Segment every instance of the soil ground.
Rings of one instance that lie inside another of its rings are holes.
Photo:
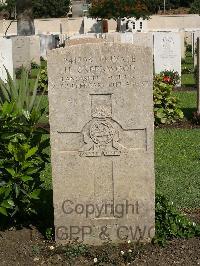
[[[56,246],[55,242],[45,240],[42,235],[35,227],[31,226],[31,227],[18,230],[14,228],[0,233],[0,266],[14,266],[18,265],[22,266],[43,265],[65,265],[82,266],[99,265],[112,266],[117,265],[121,266],[126,265],[133,265],[141,266],[146,265],[150,266],[181,265],[200,265],[200,238],[182,239],[175,239],[170,241],[163,247],[151,244],[142,245],[124,244],[120,246],[115,246],[89,247],[89,250],[84,254],[77,254],[75,249],[73,250],[67,246]],[[183,212],[193,221],[200,224],[200,209],[184,209]],[[94,263],[94,258],[99,259],[98,263]],[[125,255],[121,255],[121,251],[125,251]]]

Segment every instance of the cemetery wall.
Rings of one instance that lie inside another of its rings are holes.
[[[190,14],[192,15],[175,15],[167,16],[161,15],[163,16],[157,15],[152,16],[148,22],[147,23],[147,28],[148,30],[152,30],[173,29],[186,29],[190,28],[195,29],[200,27],[200,16],[198,15]]]

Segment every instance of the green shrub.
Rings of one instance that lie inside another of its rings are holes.
[[[0,84],[0,167],[0,216],[5,216],[7,216],[7,220],[10,222],[18,221],[22,219],[26,219],[32,214],[36,212],[35,205],[36,201],[39,200],[40,192],[42,187],[42,183],[40,179],[40,172],[44,169],[45,164],[48,160],[48,157],[44,150],[49,144],[49,139],[44,140],[43,136],[45,131],[37,128],[37,124],[45,110],[41,108],[40,103],[36,98],[37,86],[39,75],[36,80],[33,92],[30,87],[27,70],[23,70],[21,80],[12,80],[8,73],[8,81],[6,85],[1,79]],[[0,217],[0,221],[3,219]]]
[[[40,61],[45,62],[46,61],[41,55],[40,60]]]
[[[38,83],[38,91],[42,92],[47,91],[48,85],[48,78],[47,71],[47,67],[45,67],[41,69],[40,73],[40,77]]]
[[[156,197],[156,233],[153,242],[158,244],[163,245],[165,244],[167,240],[169,240],[173,238],[188,238],[198,236],[200,236],[200,226],[190,221],[189,220],[185,215],[176,210],[176,209],[173,205],[173,203],[170,203],[163,195],[157,194]]]
[[[22,66],[16,69],[15,70],[15,75],[17,79],[20,79],[22,74],[22,72],[26,69]]]
[[[156,125],[161,124],[169,124],[177,121],[183,118],[183,113],[179,107],[178,106],[178,101],[176,97],[172,96],[172,92],[173,86],[168,84],[163,81],[163,76],[161,75],[156,75],[154,78],[153,98],[154,100],[154,117],[155,123]]]
[[[187,44],[186,47],[186,52],[187,52],[191,53],[192,51],[192,45],[191,44]]]
[[[193,14],[200,14],[200,1],[198,0],[193,0],[195,1],[191,4],[190,13]]]
[[[41,66],[36,63],[37,62],[32,61],[31,64],[31,69],[39,69],[40,67]]]
[[[29,123],[33,125],[33,124],[37,123],[40,118],[40,108],[41,98],[40,96],[39,101],[36,96],[37,94],[38,82],[40,78],[40,74],[39,72],[33,86],[33,89],[31,88],[29,78],[29,70],[22,68],[21,77],[21,79],[17,80],[16,80],[15,76],[13,80],[7,71],[7,83],[4,83],[1,79],[0,82],[0,108],[5,102],[12,103],[13,107],[12,111],[18,115],[24,114],[29,122]]]
[[[163,82],[167,84],[175,86],[176,85],[180,82],[180,77],[177,71],[170,71],[164,70],[166,71],[162,71],[160,74],[163,78]]]

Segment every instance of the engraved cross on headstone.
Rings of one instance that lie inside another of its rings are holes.
[[[60,134],[81,134],[82,136],[83,143],[77,151],[82,158],[102,157],[101,160],[94,160],[94,164],[98,164],[94,169],[99,169],[98,173],[95,173],[95,182],[94,187],[96,202],[100,204],[114,204],[114,169],[113,158],[129,152],[133,152],[136,150],[147,150],[147,133],[146,128],[136,129],[132,128],[128,129],[124,129],[118,122],[113,119],[112,102],[112,94],[91,94],[91,120],[87,123],[86,123],[81,132],[57,132]],[[104,218],[109,216],[111,215],[105,214]],[[64,152],[70,152],[69,150]],[[110,216],[114,216],[114,212],[113,214]]]

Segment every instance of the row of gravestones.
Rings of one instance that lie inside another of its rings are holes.
[[[84,37],[91,38],[102,38],[104,41],[118,43],[127,43],[136,45],[141,46],[149,47],[153,50],[154,58],[154,69],[155,73],[159,73],[166,70],[173,70],[178,72],[181,77],[181,61],[183,50],[185,54],[184,45],[184,40],[181,33],[167,32],[155,32],[153,33],[115,33],[101,34],[95,35],[97,34],[91,34],[75,36],[70,39],[71,42]],[[70,42],[66,41],[66,45]]]
[[[45,60],[47,57],[47,51],[56,48],[59,44],[60,40],[60,44],[65,41],[66,36],[62,35],[58,36],[52,35],[40,35],[36,36],[26,36],[28,37],[20,36],[15,36],[7,38],[0,37],[0,78],[5,81],[7,77],[5,67],[9,72],[12,77],[14,72],[14,71],[19,68],[23,66],[27,68],[30,68],[32,62],[36,63],[40,66],[40,59],[42,56]]]
[[[150,47],[153,47],[154,53],[154,68],[155,74],[165,70],[173,70],[178,72],[181,77],[181,58],[183,58],[185,54],[185,40],[191,43],[193,47],[196,47],[196,43],[197,37],[200,36],[200,32],[193,33],[187,33],[187,38],[185,38],[185,33],[181,32],[165,32],[143,33],[122,33],[94,34],[79,35],[69,38],[72,40],[83,38],[101,38],[109,42],[115,42],[128,43],[140,45],[144,44]],[[4,81],[6,78],[5,66],[7,68],[12,76],[14,70],[22,66],[30,67],[31,60],[39,64],[41,56],[46,59],[47,50],[50,50],[58,46],[58,36],[51,35],[39,35],[41,36],[21,37],[11,37],[10,39],[4,38],[0,38],[0,49],[1,53],[0,62],[0,76]],[[59,36],[62,43],[66,40],[66,36]],[[194,53],[194,57],[195,65],[197,60],[196,53]],[[193,48],[193,52],[197,49]]]

